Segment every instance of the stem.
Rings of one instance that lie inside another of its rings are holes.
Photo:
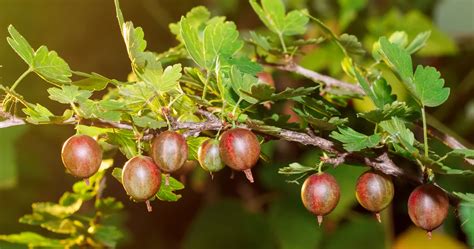
[[[427,128],[426,115],[424,105],[421,110],[422,112],[423,131],[424,143],[424,153],[425,157],[428,157],[429,155],[428,139],[427,132]]]
[[[25,71],[14,83],[10,88],[11,91],[15,91],[14,90],[25,77],[31,72],[32,72],[31,68],[27,68],[29,69]]]
[[[205,82],[203,91],[202,96],[202,98],[204,101],[207,91],[208,84],[210,79],[209,80],[210,74],[210,73],[208,70],[206,77],[206,82]]]
[[[283,38],[282,34],[278,34],[282,47],[285,54],[287,53],[287,49]]]

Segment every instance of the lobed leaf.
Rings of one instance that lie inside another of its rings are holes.
[[[363,149],[376,147],[382,140],[382,136],[379,134],[375,134],[368,136],[364,134],[358,132],[350,128],[338,128],[339,132],[333,131],[330,136],[335,139],[343,143],[344,149],[350,152],[363,150]]]
[[[442,86],[444,86],[444,79],[440,78],[440,74],[435,68],[431,67],[424,67],[419,65],[415,71],[414,80],[415,90],[416,96],[420,101],[423,106],[434,107],[438,106],[445,102],[448,98],[450,93],[450,89]]]

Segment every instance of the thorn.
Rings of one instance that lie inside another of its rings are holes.
[[[319,227],[320,225],[321,227],[321,225],[323,221],[323,216],[322,215],[318,215],[317,218]]]
[[[380,213],[378,211],[376,214],[375,212],[375,216],[378,222],[381,223],[382,222]]]
[[[84,181],[87,186],[90,186],[90,182],[89,178],[85,178]]]
[[[253,175],[252,174],[251,169],[247,169],[243,171],[245,174],[247,179],[252,183],[254,183]]]
[[[170,178],[169,174],[165,174],[165,186],[169,186],[170,182],[169,181],[169,176]]]
[[[209,172],[211,177],[211,180],[214,180],[214,176],[212,172]]]
[[[432,237],[432,231],[427,231],[428,240],[429,238],[431,241]]]
[[[152,207],[149,200],[146,200],[147,211],[150,212],[152,212]]]

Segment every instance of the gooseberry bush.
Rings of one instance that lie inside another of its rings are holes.
[[[131,64],[131,71],[127,80],[111,79],[100,74],[75,71],[55,52],[44,46],[34,49],[14,26],[9,26],[8,43],[29,67],[12,85],[0,87],[4,94],[2,98],[0,128],[21,125],[71,125],[78,133],[65,141],[61,154],[66,171],[79,179],[71,192],[66,192],[57,203],[34,203],[32,213],[21,218],[20,222],[37,226],[69,237],[51,238],[31,232],[0,236],[0,240],[25,244],[31,247],[115,247],[123,232],[111,222],[113,214],[123,209],[123,205],[112,197],[102,197],[107,172],[123,184],[124,191],[135,203],[145,202],[148,211],[160,201],[178,201],[182,196],[176,193],[185,186],[173,177],[181,174],[186,164],[195,161],[214,177],[223,177],[218,172],[227,166],[237,173],[244,173],[250,184],[257,180],[251,171],[265,155],[261,151],[260,145],[272,140],[284,140],[311,147],[322,155],[310,166],[296,162],[277,170],[280,174],[298,177],[293,182],[305,179],[301,189],[302,204],[323,223],[323,216],[335,209],[340,197],[340,189],[335,178],[324,172],[330,166],[342,171],[347,164],[368,167],[368,171],[361,176],[353,190],[361,206],[374,213],[380,222],[380,211],[390,205],[396,189],[392,181],[396,177],[417,186],[407,201],[408,213],[414,224],[430,233],[442,224],[449,211],[449,205],[459,212],[461,222],[467,222],[474,206],[474,193],[447,192],[435,182],[438,175],[469,175],[474,173],[474,151],[430,125],[426,109],[443,105],[450,93],[436,67],[413,65],[412,55],[424,47],[430,36],[430,30],[420,33],[409,42],[405,32],[399,31],[377,40],[370,51],[366,51],[355,35],[337,34],[306,10],[286,10],[281,0],[250,0],[251,7],[267,29],[240,33],[235,24],[222,16],[212,16],[204,6],[195,7],[178,21],[169,25],[170,30],[176,37],[177,45],[162,53],[148,51],[143,29],[124,19],[118,0],[115,0],[117,19]],[[310,48],[323,43],[335,43],[345,56],[339,64],[346,75],[339,80],[305,68],[298,64],[300,56]],[[65,105],[64,114],[54,114],[42,104],[29,102],[15,89],[27,75],[34,73],[52,86],[47,89],[50,99]],[[307,86],[277,90],[273,84],[272,71],[307,79]],[[374,107],[353,117],[343,114],[355,99],[367,99]],[[392,82],[384,77],[383,70],[390,70],[409,93],[407,98],[399,98],[392,91]],[[125,165],[116,165],[108,152],[119,150],[128,160]],[[281,111],[280,103],[292,102],[296,121],[289,122],[290,115]],[[374,131],[368,134],[353,125],[352,119],[361,120]],[[94,201],[95,214],[81,214],[81,205]],[[312,23],[319,27],[318,37],[308,37],[307,23]],[[461,158],[462,165],[447,165],[448,158]],[[432,143],[442,143],[446,148],[440,151],[430,148]],[[398,166],[395,161],[409,161],[410,169]],[[471,237],[474,232],[472,225],[463,227]]]

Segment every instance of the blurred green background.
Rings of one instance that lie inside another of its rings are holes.
[[[186,176],[186,189],[180,192],[184,197],[176,203],[154,202],[154,213],[146,213],[144,206],[130,202],[119,183],[108,176],[106,195],[114,196],[125,203],[125,212],[120,218],[128,234],[120,244],[119,248],[161,248],[172,249],[229,248],[334,249],[357,248],[371,249],[392,248],[402,249],[421,248],[468,248],[466,238],[453,212],[443,226],[434,233],[433,239],[429,241],[421,230],[413,228],[406,211],[406,200],[413,187],[402,180],[395,180],[396,195],[392,206],[383,213],[383,223],[379,224],[356,204],[354,189],[356,179],[366,169],[359,167],[345,166],[329,170],[340,182],[342,195],[337,209],[327,217],[322,228],[318,228],[316,220],[301,204],[298,185],[284,182],[293,179],[277,174],[278,168],[296,161],[310,165],[318,155],[313,149],[284,142],[271,142],[264,146],[264,152],[272,158],[272,163],[261,163],[256,169],[256,184],[249,184],[241,174],[233,180],[229,179],[230,171],[226,170],[216,175],[213,181],[199,168]],[[397,30],[405,30],[411,39],[420,31],[431,29],[432,35],[427,47],[416,55],[417,62],[434,66],[440,70],[452,92],[450,99],[440,108],[430,110],[431,114],[461,137],[469,147],[474,137],[474,0],[433,1],[429,0],[310,0],[286,0],[288,8],[308,8],[312,14],[322,19],[337,33],[347,32],[358,36],[367,48],[381,35],[388,35]],[[12,23],[35,47],[44,44],[64,58],[73,69],[86,72],[97,72],[112,78],[125,80],[130,70],[130,65],[117,24],[112,0],[0,0],[0,84],[10,85],[27,67],[6,43],[7,26]],[[42,231],[17,222],[19,217],[31,211],[31,203],[41,201],[56,201],[64,191],[69,190],[75,179],[65,173],[59,155],[62,142],[75,132],[72,127],[56,126],[25,126],[0,130],[0,234],[16,233],[25,230]],[[230,0],[121,0],[122,9],[127,19],[144,28],[149,50],[161,52],[177,44],[167,26],[196,5],[205,5],[215,14],[228,16],[242,31],[262,28],[261,23],[251,9],[247,1]],[[338,77],[342,76],[340,65],[341,54],[333,44],[309,48],[300,61],[303,66]],[[46,84],[34,75],[30,76],[16,89],[32,102],[40,102],[57,113],[62,113],[62,107],[47,99]],[[474,179],[466,177],[447,177],[438,179],[442,186],[450,190],[473,192]],[[281,73],[274,73],[277,88],[306,83]],[[353,102],[355,110],[370,108],[364,100]],[[115,165],[122,165],[125,158],[117,156]],[[10,245],[0,243],[0,248],[17,248]],[[309,35],[316,29],[309,26]],[[403,97],[403,91],[399,89],[397,94]]]

